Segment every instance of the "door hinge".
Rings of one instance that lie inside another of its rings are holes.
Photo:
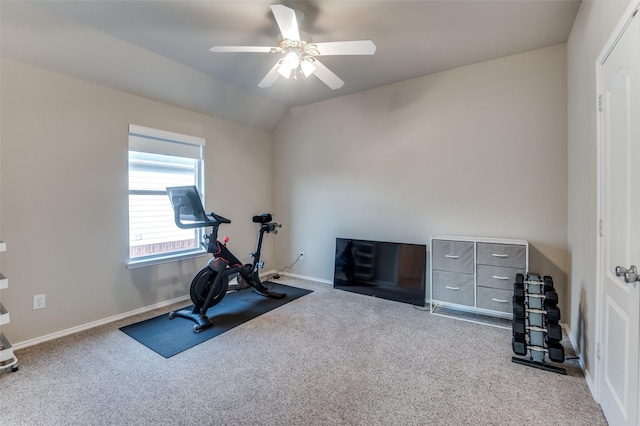
[[[600,343],[597,343],[596,346],[595,351],[595,355],[597,359],[600,359]]]
[[[601,112],[604,110],[603,107],[602,99],[602,95],[598,95],[597,100],[597,109],[600,113]]]
[[[598,231],[601,238],[603,235],[603,223],[602,219],[599,219],[598,227]]]

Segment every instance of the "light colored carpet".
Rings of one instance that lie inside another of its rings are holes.
[[[336,290],[328,285],[285,277],[281,282],[315,291],[167,360],[118,330],[119,327],[169,311],[170,307],[17,351],[21,369],[15,373],[0,373],[0,425],[421,425],[607,425],[601,411],[591,395],[576,361],[565,362],[567,377],[511,363],[511,331],[433,315],[410,305]]]

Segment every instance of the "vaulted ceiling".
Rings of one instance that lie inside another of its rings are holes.
[[[251,124],[266,128],[273,127],[287,108],[316,102],[462,66],[566,42],[580,3],[574,0],[446,1],[278,1],[296,10],[301,18],[298,26],[316,42],[370,39],[378,46],[374,56],[326,56],[321,61],[345,82],[342,88],[333,91],[314,76],[291,79],[279,78],[271,88],[259,88],[258,84],[277,60],[272,53],[211,53],[208,49],[213,45],[276,46],[280,34],[270,8],[271,1],[6,1],[2,0],[0,12],[2,37],[1,54],[10,58],[193,109],[225,116],[223,103],[207,101],[204,96],[223,95],[228,108],[251,115],[252,107],[261,109]],[[237,100],[245,106],[231,106]],[[200,85],[200,91],[189,85]]]

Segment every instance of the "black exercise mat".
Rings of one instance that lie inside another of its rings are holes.
[[[286,293],[286,297],[279,299],[269,298],[258,294],[250,288],[227,294],[219,303],[208,310],[208,316],[213,316],[213,326],[198,333],[193,332],[194,322],[188,319],[177,317],[170,321],[168,313],[137,323],[119,328],[125,333],[139,342],[166,358],[170,357],[221,334],[245,322],[312,292],[313,291],[270,282],[266,282],[265,285],[272,291]],[[193,310],[193,304],[185,309]]]

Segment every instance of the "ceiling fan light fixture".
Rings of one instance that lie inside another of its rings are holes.
[[[291,74],[293,70],[293,68],[291,68],[285,63],[283,63],[278,69],[278,73],[284,77],[288,79],[289,79]]]
[[[284,58],[284,65],[291,69],[296,69],[300,64],[300,59],[298,53],[294,51],[289,51]]]

